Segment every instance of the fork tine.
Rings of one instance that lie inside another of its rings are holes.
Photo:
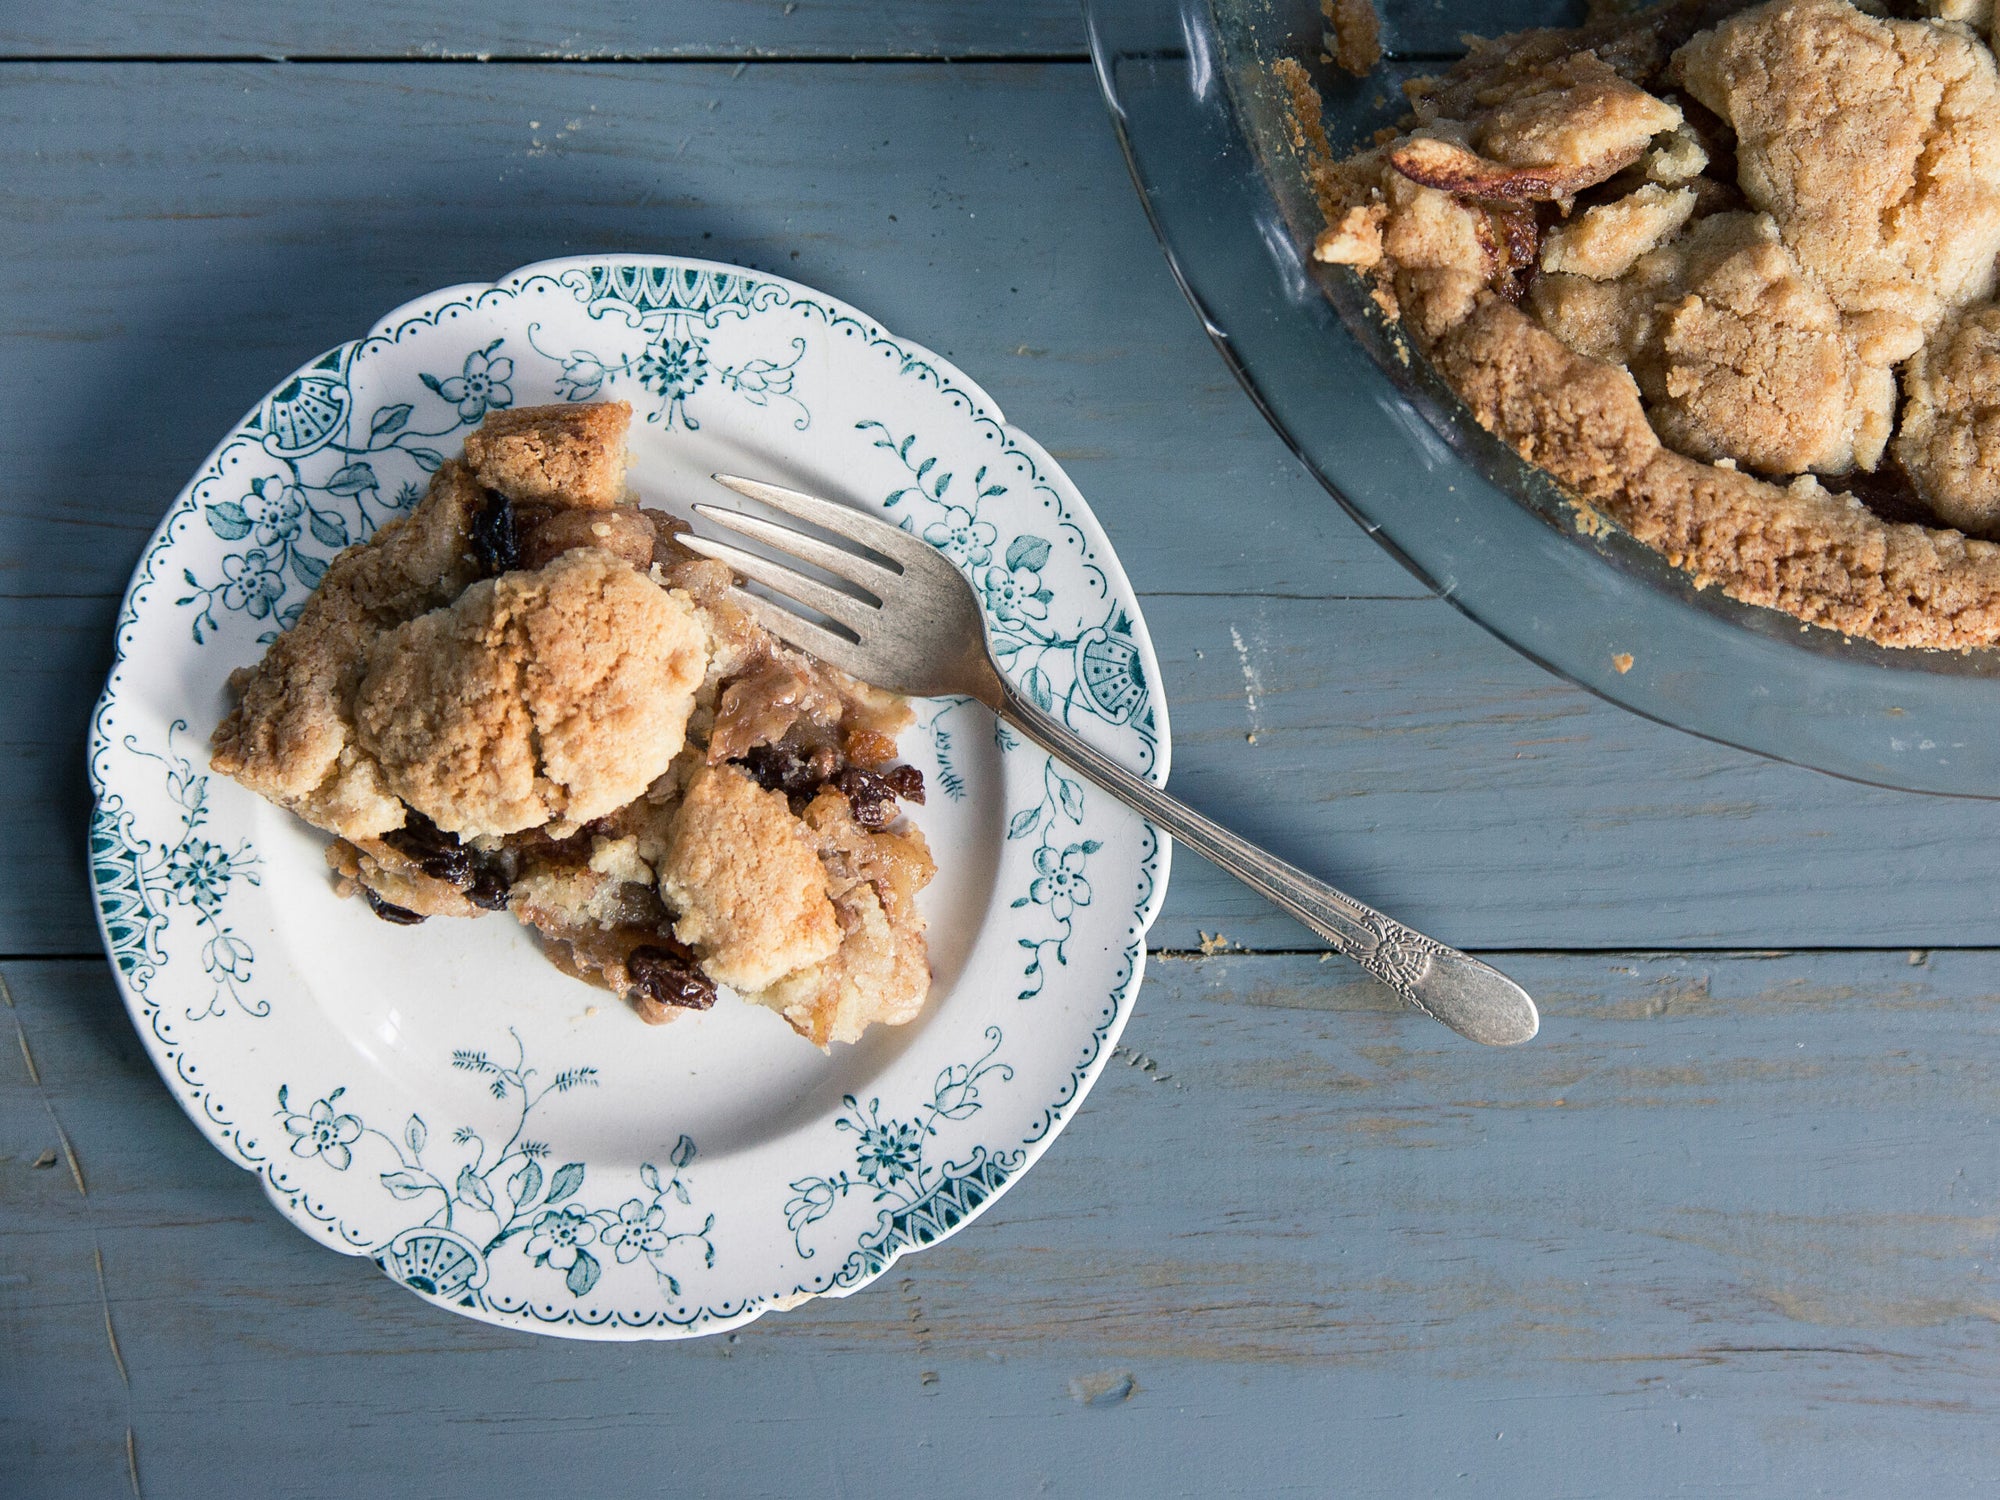
[[[870,670],[866,652],[854,643],[768,600],[739,588],[730,590],[732,601],[745,609],[769,632],[787,644],[810,654],[859,679],[866,681]]]
[[[870,548],[904,568],[923,556],[932,555],[932,549],[894,525],[848,506],[793,490],[729,474],[716,473],[711,478],[741,495]]]
[[[743,576],[767,586],[844,625],[859,632],[879,613],[878,607],[833,588],[785,566],[732,545],[697,535],[683,534],[676,540],[692,550],[725,563]]]
[[[893,582],[900,574],[875,561],[767,520],[738,511],[699,502],[692,507],[701,516],[715,524],[749,536],[822,569],[846,581],[873,592]]]

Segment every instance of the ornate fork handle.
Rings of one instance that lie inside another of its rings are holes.
[[[1038,747],[1052,754],[1168,832],[1175,839],[1232,874],[1317,933],[1422,1012],[1477,1042],[1507,1046],[1530,1039],[1539,1028],[1538,1012],[1527,993],[1498,970],[1411,929],[1248,842],[1122,766],[1036,707],[995,673],[998,688],[987,704]]]

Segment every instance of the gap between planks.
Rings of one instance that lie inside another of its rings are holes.
[[[1952,954],[2000,954],[2000,944],[1923,944],[1817,945],[1776,948],[1755,948],[1739,946],[1681,946],[1652,948],[1627,945],[1549,947],[1545,946],[1478,946],[1461,950],[1473,956],[1488,955],[1515,958],[1712,958],[1750,961],[1827,955]],[[1287,947],[1239,947],[1217,933],[1217,945],[1208,950],[1197,947],[1159,947],[1146,950],[1150,959],[1193,960],[1227,957],[1289,958],[1318,957],[1335,953],[1331,946]],[[108,964],[104,951],[21,952],[0,952],[0,965],[73,963]]]
[[[441,52],[434,54],[344,54],[284,53],[148,54],[142,53],[0,54],[0,66],[57,65],[134,65],[463,66],[765,66],[915,66],[938,65],[991,66],[1090,66],[1093,60],[1087,51],[840,54],[744,53],[511,53]],[[1451,63],[1464,55],[1456,52],[1384,52],[1381,65]]]
[[[1135,592],[1141,602],[1166,599],[1207,599],[1317,603],[1427,603],[1439,601],[1443,596],[1435,593],[1365,594],[1224,590],[1158,590],[1142,589]],[[0,586],[0,601],[55,602],[92,602],[115,606],[123,602],[125,591],[111,592],[88,591],[51,593],[12,593]]]
[[[196,65],[401,66],[734,66],[915,66],[938,65],[995,66],[1090,66],[1088,51],[845,54],[760,52],[754,53],[483,53],[454,51],[425,54],[218,53],[214,54],[0,54],[0,66],[104,64],[173,66]]]
[[[1746,961],[1765,961],[1796,957],[1871,955],[2000,954],[2000,946],[1981,944],[1929,944],[1818,945],[1770,948],[1734,946],[1681,946],[1652,948],[1623,945],[1551,947],[1547,946],[1481,946],[1462,949],[1467,955],[1515,958],[1601,958],[1628,957],[1637,959],[1704,958]],[[1330,945],[1306,947],[1237,947],[1221,934],[1215,934],[1212,947],[1148,948],[1149,959],[1200,960],[1225,957],[1302,958],[1337,954]]]

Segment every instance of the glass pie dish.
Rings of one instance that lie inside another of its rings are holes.
[[[1304,62],[1323,93],[1327,134],[1340,155],[1404,113],[1398,83],[1446,65],[1435,59],[1457,33],[1576,22],[1570,6],[1461,7],[1424,18],[1425,38],[1387,38],[1403,57],[1354,80],[1320,62],[1325,24],[1317,0],[1086,0],[1096,72],[1144,204],[1176,276],[1225,359],[1267,418],[1335,499],[1405,566],[1472,619],[1546,668],[1632,711],[1703,737],[1862,782],[1941,794],[2000,798],[2000,651],[1947,652],[1882,648],[1705,590],[1620,528],[1579,529],[1576,506],[1553,481],[1476,424],[1452,390],[1401,340],[1351,271],[1314,264],[1308,251],[1321,222],[1293,136],[1289,96],[1270,68],[1281,57]]]

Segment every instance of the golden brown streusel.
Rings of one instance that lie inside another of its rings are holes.
[[[1719,0],[1680,0],[1639,16],[1482,41],[1449,74],[1406,86],[1413,111],[1400,128],[1344,162],[1316,155],[1309,166],[1325,219],[1315,257],[1358,269],[1482,424],[1707,587],[1887,646],[1967,649],[2000,643],[2000,550],[1977,534],[2000,537],[2000,483],[1986,477],[1986,453],[2000,454],[2000,317],[1991,301],[2000,246],[2000,69],[1968,25],[1882,18],[1841,0],[1776,0],[1748,9]],[[1945,527],[1884,518],[1819,481],[1880,468],[1895,429],[1896,467]]]

